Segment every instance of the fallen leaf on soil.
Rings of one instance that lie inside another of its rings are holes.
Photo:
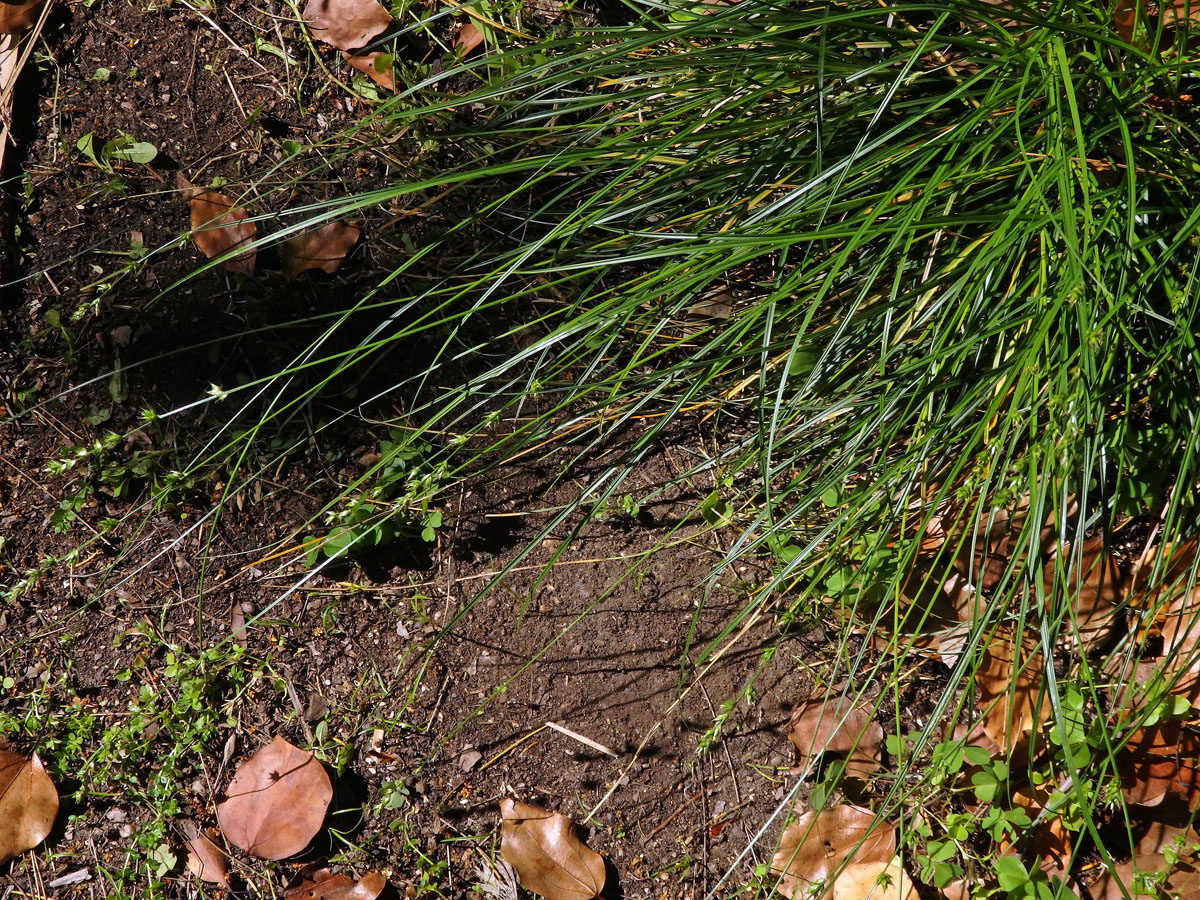
[[[310,26],[314,37],[339,49],[348,51],[363,47],[386,30],[392,21],[391,14],[376,0],[310,0],[303,14],[304,21]]]
[[[1134,30],[1136,26],[1139,3],[1135,0],[1119,0],[1113,14],[1113,21],[1114,29],[1119,37],[1127,43],[1132,42]]]
[[[1030,540],[1023,532],[1027,529],[1029,514],[1029,496],[1025,495],[1019,499],[1013,508],[996,510],[975,525],[973,535],[969,533],[963,543],[957,563],[980,590],[987,592],[996,587],[1018,560],[1026,557]],[[1048,521],[1039,531],[1038,541],[1043,551],[1048,550],[1056,530]]]
[[[454,48],[460,55],[465,57],[483,42],[485,35],[472,23],[468,22],[462,26],[454,42]]]
[[[395,91],[391,54],[376,51],[361,55],[354,55],[343,50],[343,57],[348,64],[357,70],[364,73],[375,83],[389,91]]]
[[[1048,696],[1042,691],[1043,657],[1032,645],[1025,643],[1020,654],[1016,653],[1012,630],[999,628],[985,647],[975,677],[979,692],[978,706],[983,714],[983,730],[987,737],[1000,747],[1009,750],[1015,747],[1023,735],[1028,734],[1044,720],[1051,710]]]
[[[330,222],[323,226],[303,233],[284,242],[280,251],[284,275],[289,281],[295,278],[302,272],[309,269],[319,269],[328,273],[335,272],[358,240],[361,232],[357,227],[338,222]]]
[[[198,248],[209,259],[220,257],[253,240],[257,232],[257,227],[245,209],[234,204],[233,200],[222,194],[211,191],[202,191],[189,200],[192,238]],[[241,272],[249,276],[254,272],[256,253],[252,247],[236,257],[225,261],[225,267],[228,271]]]
[[[720,289],[697,300],[688,310],[688,314],[695,317],[719,319],[729,319],[733,313],[734,298],[728,290]]]
[[[19,33],[33,27],[39,16],[46,0],[26,0],[26,2],[6,2],[0,0],[0,34],[10,34]]]
[[[851,777],[865,778],[880,768],[880,746],[883,739],[882,727],[873,719],[871,704],[840,693],[847,688],[843,685],[832,690],[829,697],[822,691],[798,705],[792,717],[789,738],[799,752],[801,766],[822,752],[843,753],[847,755],[846,774]]]
[[[228,888],[230,884],[228,876],[228,860],[226,855],[214,842],[216,834],[214,829],[200,830],[195,823],[188,821],[182,824],[187,852],[186,868],[189,872],[204,881]]]
[[[589,900],[600,896],[605,884],[605,864],[601,856],[584,845],[576,833],[571,820],[564,816],[507,798],[501,801],[502,827],[501,854],[515,869],[523,886],[549,900]]]
[[[806,813],[784,830],[770,868],[774,875],[781,877],[775,889],[786,898],[817,900],[831,890],[830,878],[847,861],[859,864],[887,864],[893,858],[896,848],[895,830],[886,823],[879,822],[870,810],[850,805],[840,805]]]
[[[343,874],[333,875],[327,867],[314,872],[311,879],[305,879],[298,885],[285,891],[284,896],[285,900],[375,900],[387,884],[385,878],[378,872],[369,872],[357,881]]]
[[[311,753],[305,752],[276,736],[272,742],[261,749],[239,767],[226,792],[227,799],[217,807],[217,817],[227,840],[251,854],[266,859],[282,859],[301,852],[319,831],[332,798],[332,785],[324,768]]]
[[[57,792],[40,759],[36,753],[29,757],[0,749],[0,864],[5,862],[38,845],[50,832],[58,811],[59,801]]]
[[[1088,891],[1093,900],[1124,900],[1128,897],[1156,897],[1177,896],[1181,899],[1194,900],[1200,891],[1200,876],[1194,859],[1180,860],[1178,866],[1167,875],[1165,890],[1152,878],[1137,878],[1134,873],[1153,875],[1169,868],[1167,861],[1160,854],[1144,854],[1114,866],[1089,886]]]
[[[1043,572],[1044,585],[1047,601],[1052,604],[1056,586],[1065,589],[1067,597],[1074,597],[1076,632],[1080,645],[1087,650],[1095,649],[1106,642],[1115,621],[1117,609],[1124,596],[1123,577],[1102,536],[1084,541],[1079,558],[1075,558],[1070,544],[1048,561]],[[1067,573],[1060,571],[1065,560],[1068,567]]]
[[[1120,752],[1118,759],[1118,770],[1125,799],[1130,805],[1155,806],[1163,802],[1168,795],[1176,796],[1192,807],[1200,798],[1200,735],[1177,724],[1169,724],[1157,727],[1138,730]]]
[[[1200,837],[1191,823],[1191,814],[1185,805],[1167,802],[1147,812],[1152,816],[1139,816],[1130,823],[1132,834],[1136,839],[1133,850],[1134,856],[1153,854],[1162,855],[1165,849],[1171,849],[1178,858],[1193,857],[1200,848]]]
[[[1161,629],[1163,659],[1159,664],[1159,673],[1171,684],[1170,693],[1185,697],[1194,704],[1200,697],[1200,582],[1189,584],[1195,559],[1196,545],[1190,541],[1173,551],[1165,571],[1152,590],[1144,591],[1135,602],[1140,606],[1158,607],[1155,611],[1155,620]]]
[[[901,857],[897,855],[888,860],[848,864],[837,876],[832,887],[832,900],[919,900],[919,895],[904,869]]]

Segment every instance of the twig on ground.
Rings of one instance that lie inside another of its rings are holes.
[[[619,756],[615,751],[555,722],[547,721],[546,726],[583,744],[591,748],[614,758]]]

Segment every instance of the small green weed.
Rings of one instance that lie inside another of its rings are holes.
[[[371,486],[343,497],[341,509],[329,513],[326,519],[330,529],[309,552],[307,559],[309,566],[315,564],[320,555],[335,557],[389,545],[401,537],[418,538],[429,543],[435,542],[443,520],[442,512],[434,507],[435,499],[448,475],[445,464],[433,462],[433,446],[410,433],[392,429],[389,440],[380,441],[380,458],[367,477]]]

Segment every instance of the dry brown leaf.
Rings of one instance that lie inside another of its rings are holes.
[[[315,872],[310,879],[303,879],[300,884],[285,891],[284,896],[285,900],[375,900],[387,884],[385,878],[378,872],[369,872],[357,881],[343,874],[334,875],[326,867]]]
[[[1161,897],[1174,896],[1182,900],[1195,900],[1200,894],[1200,872],[1194,859],[1181,860],[1167,877],[1165,892],[1153,878],[1137,878],[1134,873],[1143,873],[1150,875],[1161,872],[1170,866],[1161,854],[1139,854],[1129,861],[1118,864],[1087,887],[1092,900],[1124,900],[1128,897]]]
[[[1168,724],[1136,731],[1118,756],[1118,772],[1121,778],[1121,785],[1127,804],[1141,806],[1156,806],[1169,796],[1177,797],[1193,807],[1200,798],[1200,735],[1178,724]]]
[[[1114,625],[1118,606],[1124,598],[1124,579],[1102,536],[1084,541],[1077,560],[1069,544],[1048,561],[1043,571],[1044,586],[1047,602],[1052,604],[1056,588],[1063,588],[1074,601],[1076,632],[1080,645],[1087,650],[1095,649],[1106,642]],[[1065,559],[1068,568],[1065,573],[1060,571]]]
[[[840,805],[806,813],[784,831],[771,864],[771,872],[780,878],[776,890],[785,897],[817,899],[830,891],[830,878],[847,861],[860,864],[879,863],[887,864],[896,852],[895,829],[885,823],[878,822],[872,811],[852,805]]]
[[[985,592],[993,590],[1000,582],[1015,560],[1025,557],[1029,540],[1022,535],[1029,517],[1029,498],[1026,494],[1009,510],[996,510],[976,527],[973,536],[969,535],[963,541],[958,563],[965,573],[971,576],[976,587]],[[1054,530],[1049,524],[1039,531],[1039,541],[1044,546],[1052,537]]]
[[[731,317],[734,306],[734,297],[728,289],[718,289],[697,300],[687,311],[690,316],[705,318],[726,320]]]
[[[824,752],[847,754],[846,774],[851,777],[865,778],[880,768],[880,746],[883,740],[883,729],[873,718],[871,704],[840,693],[846,687],[842,685],[833,689],[829,697],[822,691],[797,706],[792,717],[788,738],[799,751],[799,765],[805,765],[812,758]]]
[[[454,45],[455,50],[459,52],[459,55],[464,57],[469,54],[483,42],[485,36],[473,23],[469,22],[462,26],[455,40]]]
[[[187,871],[204,881],[228,888],[230,884],[228,873],[228,857],[215,843],[216,833],[214,829],[200,830],[196,824],[187,820],[181,827],[184,834],[186,847],[188,851],[186,863]]]
[[[361,233],[359,228],[339,222],[330,222],[323,226],[303,233],[284,242],[280,251],[284,275],[289,281],[295,278],[302,272],[309,269],[319,269],[328,273],[336,271],[346,256],[357,242]]]
[[[0,749],[0,864],[5,862],[38,845],[50,832],[58,811],[59,801],[57,792],[36,752],[30,757]]]
[[[606,872],[603,858],[584,845],[576,833],[571,820],[564,816],[507,798],[501,801],[502,827],[501,855],[513,866],[525,887],[549,900],[589,900],[600,896],[605,884]]]
[[[203,191],[192,197],[189,202],[192,238],[196,245],[207,258],[212,259],[222,256],[252,241],[257,233],[257,227],[245,209],[235,205],[233,200],[225,195],[211,191]],[[255,249],[251,248],[224,263],[227,270],[252,275],[254,271],[256,254]]]
[[[344,51],[350,51],[363,47],[387,30],[393,19],[387,9],[375,0],[310,0],[304,11],[303,19],[310,27],[315,38]]]
[[[378,85],[391,92],[395,92],[394,77],[390,54],[377,51],[355,56],[343,50],[343,57],[348,64],[357,70],[365,74]],[[386,61],[386,67],[381,68],[381,60]]]
[[[850,863],[838,874],[832,886],[831,900],[919,900],[919,895],[904,869],[901,856],[897,855],[888,860]]]
[[[1137,0],[1119,0],[1113,14],[1113,20],[1114,30],[1121,39],[1127,43],[1132,42],[1134,31],[1136,26],[1138,11],[1140,4]]]
[[[332,785],[324,767],[311,755],[277,736],[270,744],[262,748],[239,767],[226,792],[227,799],[217,806],[217,817],[227,840],[251,854],[266,859],[282,859],[301,852],[319,831],[332,798]]]
[[[0,0],[0,34],[13,34],[22,32],[32,27],[36,23],[46,0],[25,0],[25,2],[8,2]]]
[[[975,677],[979,692],[978,706],[983,715],[982,727],[987,737],[1002,749],[1012,750],[1051,713],[1049,698],[1042,690],[1043,657],[1032,644],[1024,641],[1021,652],[1017,654],[1011,629],[998,629],[985,647]]]

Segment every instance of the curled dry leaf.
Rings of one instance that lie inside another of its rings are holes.
[[[348,51],[363,47],[386,30],[392,22],[391,14],[376,0],[310,0],[303,14],[304,21],[310,26],[314,37],[339,49]]]
[[[350,66],[365,74],[378,85],[391,92],[395,91],[394,79],[391,55],[377,51],[355,56],[343,50],[343,57]]]
[[[29,757],[0,749],[0,864],[5,862],[38,845],[50,832],[57,814],[59,805],[58,794],[40,759],[36,753]]]
[[[771,864],[771,871],[780,878],[776,888],[785,898],[817,900],[829,891],[831,877],[847,862],[859,864],[887,864],[894,856],[896,848],[895,829],[885,823],[878,822],[872,811],[852,805],[840,805],[806,813],[784,831]]]
[[[1118,755],[1118,770],[1126,803],[1139,806],[1158,806],[1170,795],[1194,807],[1200,799],[1200,735],[1177,724],[1167,724],[1162,726],[1137,730]]]
[[[831,900],[919,900],[919,895],[904,869],[901,856],[897,855],[888,860],[850,863],[838,874],[832,886]]]
[[[865,778],[880,768],[880,746],[883,739],[882,727],[873,719],[871,703],[838,693],[846,689],[844,685],[833,689],[833,697],[820,692],[799,705],[792,716],[789,739],[799,752],[801,766],[823,752],[846,754],[846,772],[847,776]]]
[[[189,202],[192,238],[196,245],[207,258],[211,259],[223,256],[252,241],[257,233],[257,227],[245,209],[234,204],[233,200],[225,195],[211,191],[203,191],[192,196]],[[256,253],[252,247],[237,256],[225,261],[226,270],[252,275],[254,271]]]
[[[584,845],[576,833],[571,820],[564,816],[507,798],[501,801],[502,827],[501,855],[513,866],[525,887],[549,900],[589,900],[600,896],[605,884],[605,864],[601,856]]]
[[[214,829],[201,830],[194,822],[188,821],[183,823],[182,828],[188,853],[186,863],[187,871],[204,881],[228,888],[230,884],[228,874],[228,857],[215,843],[216,833]]]
[[[24,0],[24,2],[7,2],[7,0],[0,0],[0,34],[13,34],[20,33],[32,27],[36,23],[46,0]]]
[[[278,736],[239,767],[226,792],[227,799],[217,806],[217,817],[227,840],[251,854],[266,859],[282,859],[301,852],[319,831],[332,798],[332,785],[324,768],[311,753],[303,751]]]
[[[309,269],[319,269],[328,273],[336,271],[346,256],[357,242],[361,233],[359,228],[339,222],[330,222],[323,226],[303,233],[286,241],[280,249],[284,275],[289,281],[295,278],[302,272]]]
[[[1033,731],[1051,712],[1049,699],[1042,690],[1043,656],[1028,642],[1023,642],[1018,654],[1011,629],[998,629],[988,644],[983,648],[981,661],[975,675],[979,693],[979,708],[983,714],[982,728],[987,737],[1002,749],[1011,750],[1019,744],[1023,736]]]
[[[306,878],[297,885],[284,892],[284,900],[375,900],[387,884],[385,878],[378,872],[369,872],[357,881],[343,874],[334,875],[326,867],[315,872],[310,879]]]

